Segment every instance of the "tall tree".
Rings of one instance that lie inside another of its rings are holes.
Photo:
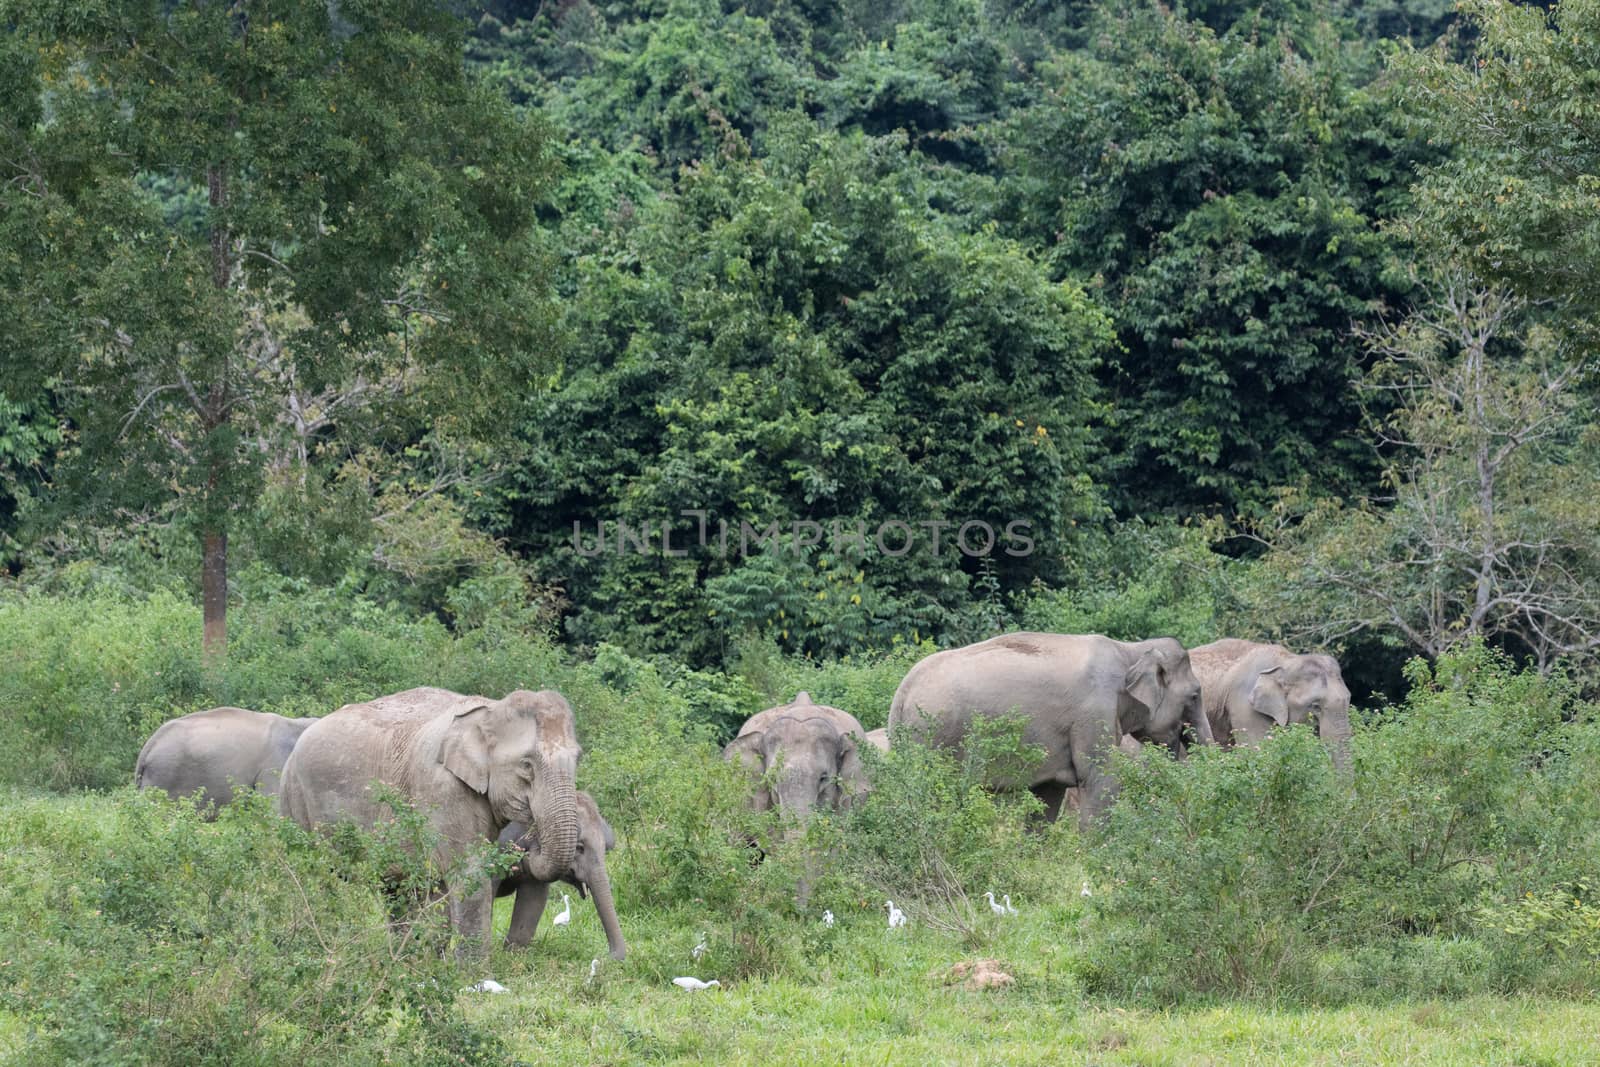
[[[0,47],[0,232],[6,236],[0,314],[0,359],[9,383],[49,384],[62,401],[75,441],[74,505],[136,510],[174,499],[201,541],[205,646],[213,654],[225,648],[228,529],[258,485],[263,426],[297,426],[295,405],[306,396],[425,396],[430,416],[462,425],[488,421],[522,393],[548,343],[548,315],[531,243],[534,200],[550,175],[545,133],[465,73],[462,26],[444,5],[428,0],[164,2],[0,0],[0,22],[16,29]]]
[[[1386,479],[1393,493],[1348,510],[1325,502],[1303,516],[1291,506],[1282,509],[1283,524],[1262,537],[1271,545],[1261,584],[1262,617],[1276,618],[1292,636],[1324,645],[1368,630],[1434,658],[1464,639],[1483,638],[1529,657],[1543,673],[1562,660],[1589,669],[1600,650],[1600,555],[1593,532],[1600,526],[1600,475],[1596,475],[1593,405],[1576,391],[1577,366],[1553,332],[1531,319],[1521,300],[1459,273],[1434,283],[1427,301],[1398,323],[1381,325],[1364,338],[1378,360],[1367,378],[1367,389],[1389,395],[1374,429],[1389,459]]]
[[[1600,94],[1596,90],[1600,59],[1600,0],[1567,0],[1548,9],[1500,0],[1468,0],[1460,5],[1469,30],[1478,33],[1474,53],[1463,61],[1445,44],[1426,51],[1404,50],[1396,64],[1403,105],[1430,137],[1456,146],[1450,156],[1425,172],[1418,184],[1413,236],[1435,254],[1456,257],[1480,276],[1507,284],[1522,297],[1563,301],[1568,322],[1595,328],[1600,310]]]
[[[1359,439],[1360,410],[1348,386],[1361,350],[1348,340],[1351,321],[1370,320],[1385,300],[1402,294],[1403,271],[1388,270],[1397,244],[1376,228],[1408,171],[1413,151],[1385,114],[1381,97],[1364,87],[1372,63],[1327,24],[1245,20],[1224,34],[1146,0],[1104,7],[1088,48],[1046,68],[1044,95],[1006,124],[1010,223],[1019,235],[1043,246],[1059,274],[1085,279],[1104,294],[1118,325],[1123,352],[1100,372],[1110,395],[1102,440],[1112,504],[1124,514],[1258,511],[1276,486],[1308,482],[1334,492],[1363,488],[1375,472]]]

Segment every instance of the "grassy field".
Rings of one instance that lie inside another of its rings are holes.
[[[596,981],[587,982],[591,957],[604,951],[604,937],[590,907],[574,899],[574,923],[563,931],[546,926],[528,953],[497,953],[489,968],[510,991],[502,995],[464,994],[467,1015],[504,1037],[530,1062],[605,1064],[1084,1064],[1201,1067],[1205,1065],[1438,1065],[1530,1067],[1600,1063],[1600,1004],[1535,998],[1490,998],[1349,1006],[1336,1009],[1280,1009],[1235,1003],[1168,1011],[1130,1009],[1084,995],[1057,963],[1070,936],[1050,908],[1031,908],[1007,923],[985,919],[970,939],[918,925],[890,933],[878,907],[845,917],[832,932],[811,980],[750,978],[692,994],[669,984],[676,974],[718,977],[716,937],[699,964],[689,958],[699,932],[694,914],[623,916],[633,953],[620,965],[602,956]],[[1016,984],[999,990],[970,991],[947,977],[952,963],[980,958],[997,959]],[[504,900],[496,920],[502,930],[510,912]]]
[[[976,899],[967,930],[944,929],[912,905],[910,926],[890,932],[880,900],[858,900],[829,928],[812,918],[782,918],[771,967],[752,966],[765,949],[737,939],[758,936],[695,903],[653,908],[631,907],[626,861],[618,864],[618,901],[630,953],[621,964],[606,957],[604,936],[592,907],[572,894],[573,923],[553,928],[548,918],[562,907],[559,891],[532,947],[515,952],[497,948],[485,965],[460,972],[461,984],[489,975],[509,988],[505,995],[461,992],[456,1001],[466,1019],[502,1039],[517,1062],[570,1064],[952,1064],[1301,1065],[1410,1064],[1525,1067],[1600,1063],[1600,1003],[1535,997],[1390,1000],[1328,1008],[1273,1007],[1257,1001],[1211,1002],[1165,1011],[1087,993],[1081,983],[1082,869],[1064,855],[1052,862],[1059,887],[1018,900],[1020,915],[1002,920]],[[7,821],[24,842],[57,815],[87,822],[116,818],[116,798],[22,800]],[[949,975],[954,963],[991,959],[1015,981],[1000,989],[968,990]],[[24,1020],[0,1008],[0,1063],[31,1063]],[[686,974],[721,980],[721,987],[692,993],[673,987],[671,978]],[[198,969],[172,987],[184,996],[214,988],[208,972]],[[32,920],[13,911],[0,924],[25,939]],[[509,921],[511,899],[496,906],[497,940]],[[291,1023],[289,1033],[315,1044],[314,1034]],[[690,952],[703,937],[708,951],[696,962]],[[56,972],[70,986],[75,966]]]

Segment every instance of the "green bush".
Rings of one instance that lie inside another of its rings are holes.
[[[464,977],[439,949],[444,934],[442,909],[435,906],[392,928],[384,885],[397,868],[422,881],[431,877],[394,839],[342,833],[343,848],[273,816],[264,797],[229,807],[215,823],[203,822],[191,806],[125,790],[113,796],[58,799],[7,797],[0,837],[0,1007],[25,1028],[29,1064],[182,1064],[230,1066],[319,1063],[501,1064],[507,1057],[497,1038],[470,1025],[453,1006]]]
[[[540,637],[487,626],[456,635],[433,617],[414,618],[343,589],[312,589],[291,580],[262,581],[244,590],[243,602],[230,613],[230,642],[227,660],[217,669],[203,666],[200,650],[200,610],[191,600],[161,589],[148,595],[99,585],[81,598],[22,591],[0,596],[0,641],[8,650],[7,670],[0,673],[0,718],[13,742],[0,755],[0,784],[52,789],[111,788],[129,781],[139,747],[161,721],[207,707],[228,704],[293,716],[322,715],[342,705],[424,684],[497,696],[517,687],[541,687],[557,676],[558,656]]]
[[[1214,533],[1207,528],[1129,521],[1084,534],[1071,578],[1061,588],[1039,588],[1021,600],[1018,610],[1022,629],[1061,633],[1097,633],[1121,640],[1141,640],[1154,636],[1173,636],[1189,648],[1217,639],[1219,611],[1227,599],[1226,573],[1231,564],[1210,549]]]
[[[815,702],[840,708],[855,716],[867,730],[885,727],[894,693],[907,672],[918,661],[937,650],[931,638],[918,642],[895,641],[887,650],[822,661],[784,656],[772,642],[751,641],[739,646],[731,670],[759,695],[757,710],[789,702],[801,690],[809,692]]]
[[[1027,831],[1027,819],[1043,810],[1030,792],[996,793],[985,786],[988,781],[1015,775],[1020,767],[1036,766],[1043,752],[1021,742],[1023,722],[1011,717],[976,722],[962,755],[914,742],[907,732],[897,731],[888,753],[869,746],[861,750],[873,784],[871,792],[842,814],[841,867],[857,890],[877,899],[888,896],[907,909],[914,906],[938,923],[969,930],[976,914],[973,903],[1000,881],[1016,885],[1022,861],[1039,853],[1043,838]]]
[[[1336,772],[1321,743],[1304,727],[1282,731],[1257,750],[1196,750],[1184,765],[1161,759],[1116,760],[1122,792],[1089,855],[1103,892],[1094,899],[1088,947],[1092,987],[1176,1001],[1198,993],[1326,1000],[1373,993],[1454,994],[1542,985],[1593,992],[1600,984],[1569,966],[1589,950],[1587,887],[1600,875],[1600,730],[1565,679],[1518,670],[1506,658],[1478,645],[1410,669],[1413,687],[1407,700],[1355,734],[1352,778]],[[1544,950],[1551,945],[1570,946],[1570,961]]]

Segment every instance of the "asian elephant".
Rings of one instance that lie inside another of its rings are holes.
[[[279,802],[280,812],[306,828],[346,821],[369,827],[393,816],[374,794],[374,783],[392,788],[426,816],[439,837],[431,858],[442,873],[482,843],[496,841],[508,823],[519,822],[532,828],[533,845],[523,863],[529,875],[543,882],[556,881],[574,868],[580,820],[574,780],[580,753],[572,707],[558,692],[517,690],[498,700],[424,687],[341,708],[307,728],[285,766]],[[446,893],[451,924],[464,942],[457,951],[487,953],[492,917],[492,886],[486,877]]]
[[[600,814],[592,797],[586,792],[580,791],[575,794],[579,810],[579,832],[572,865],[558,879],[577,888],[580,898],[587,892],[592,895],[596,909],[607,937],[610,957],[619,961],[626,959],[627,946],[618,922],[604,855],[616,847],[616,838],[610,825]],[[530,861],[540,846],[536,836],[526,834],[526,824],[512,821],[500,832],[499,842],[526,850],[510,873],[495,883],[494,894],[498,897],[516,893],[506,945],[513,948],[525,947],[532,939],[547,903],[551,880],[536,877],[529,871]]]
[[[1197,743],[1210,744],[1213,738],[1202,710],[1200,688],[1181,643],[1169,637],[1126,643],[1098,635],[1067,635],[1021,632],[930,655],[917,663],[901,682],[890,707],[890,729],[905,728],[924,734],[923,716],[930,718],[928,740],[943,747],[959,748],[975,717],[1020,714],[1026,721],[1023,742],[1044,747],[1046,758],[1027,781],[991,782],[997,788],[1030,788],[1045,802],[1049,819],[1057,818],[1068,787],[1078,787],[1080,822],[1087,826],[1107,808],[1115,789],[1106,772],[1107,753],[1129,734],[1132,740],[1160,743],[1182,756],[1187,732]]]
[[[135,784],[140,789],[160,788],[176,799],[203,792],[206,817],[215,819],[216,809],[231,803],[236,788],[248,787],[264,794],[277,794],[282,769],[301,735],[317,720],[310,718],[296,719],[234,707],[218,707],[185,715],[165,722],[152,734],[139,753],[135,770]]]
[[[867,733],[855,717],[839,709],[814,703],[808,693],[801,691],[792,703],[770,708],[751,717],[724,750],[724,759],[741,762],[755,776],[763,775],[781,762],[781,770],[773,786],[756,785],[750,801],[757,810],[765,811],[776,805],[781,811],[802,819],[814,809],[840,807],[866,791],[868,784],[857,748]]]
[[[1347,768],[1352,730],[1349,714],[1350,694],[1337,661],[1326,654],[1295,654],[1283,646],[1226,638],[1191,650],[1191,661],[1202,686],[1206,714],[1218,742],[1226,746],[1259,744],[1273,728],[1294,723],[1312,723],[1329,747],[1336,765]]]
[[[890,747],[890,742],[887,728],[881,728],[876,730],[868,731],[865,735],[867,741],[883,752],[887,752]]]

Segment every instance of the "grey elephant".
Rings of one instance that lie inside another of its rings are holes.
[[[866,734],[857,718],[840,709],[814,703],[808,693],[801,691],[791,703],[770,708],[751,717],[724,750],[724,759],[741,762],[753,775],[763,776],[781,763],[781,770],[771,787],[757,783],[750,801],[758,811],[774,807],[801,819],[815,809],[840,807],[866,792],[868,785],[858,749]]]
[[[1226,746],[1259,744],[1274,728],[1292,723],[1311,723],[1330,748],[1336,764],[1347,767],[1352,730],[1349,713],[1350,696],[1337,660],[1326,654],[1295,654],[1283,646],[1226,638],[1191,650],[1191,661],[1202,686],[1206,714],[1218,742]]]
[[[547,883],[573,870],[581,819],[574,781],[580,753],[572,707],[558,692],[517,690],[497,701],[435,688],[417,688],[368,702],[346,705],[305,730],[284,768],[279,810],[305,828],[348,821],[367,828],[392,817],[373,791],[375,782],[393,789],[426,815],[438,837],[431,859],[442,873],[483,843],[496,841],[507,825],[516,821],[534,828],[524,866],[529,876]],[[451,926],[462,939],[459,953],[486,953],[491,931],[493,888],[487,876],[446,893]]]
[[[160,788],[176,799],[203,793],[203,809],[208,818],[215,818],[216,810],[232,801],[235,789],[246,787],[267,795],[278,793],[281,770],[301,735],[317,720],[311,718],[295,719],[228,706],[191,713],[163,723],[143,745],[135,765],[135,785],[142,789]]]
[[[880,728],[875,730],[869,731],[865,734],[866,739],[880,751],[887,752],[891,746],[887,728]]]
[[[581,898],[590,893],[607,937],[610,957],[619,961],[626,959],[627,948],[616,914],[605,857],[616,845],[615,834],[588,792],[578,791],[576,795],[579,811],[579,832],[572,866],[558,879],[576,887]],[[494,895],[500,897],[515,893],[512,916],[506,940],[507,947],[524,947],[531,941],[547,904],[551,881],[531,874],[529,857],[535,857],[540,844],[535,836],[527,835],[526,824],[512,821],[500,832],[499,843],[526,850],[508,875],[494,884]]]
[[[890,710],[890,729],[910,729],[936,745],[959,749],[975,718],[1019,714],[1026,720],[1022,742],[1043,747],[1047,757],[1026,781],[993,782],[997,788],[1031,788],[1045,804],[1048,818],[1057,818],[1069,788],[1078,788],[1080,822],[1087,826],[1107,808],[1115,789],[1106,772],[1107,754],[1129,734],[1132,741],[1157,742],[1181,757],[1187,737],[1206,745],[1213,739],[1202,708],[1200,689],[1183,646],[1171,637],[1128,643],[1097,635],[1067,635],[1021,632],[930,655],[913,666],[896,691]]]

